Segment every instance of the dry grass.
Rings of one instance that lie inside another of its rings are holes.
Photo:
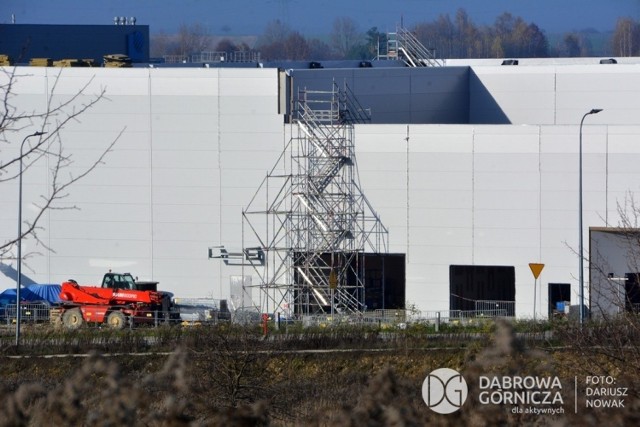
[[[373,351],[365,349],[376,344],[368,337],[359,343],[354,333],[348,335],[354,352],[289,352],[284,349],[305,347],[304,339],[264,341],[257,330],[238,328],[213,328],[172,338],[181,345],[168,356],[164,354],[105,356],[96,352],[85,358],[4,358],[0,384],[0,426],[80,426],[86,425],[109,426],[211,426],[226,425],[253,426],[276,425],[354,426],[554,425],[638,425],[638,398],[630,399],[625,410],[593,411],[573,414],[573,400],[568,397],[564,404],[568,411],[562,416],[537,416],[514,414],[503,406],[479,404],[475,388],[480,376],[540,375],[561,377],[564,390],[571,391],[573,375],[582,375],[605,363],[616,368],[616,378],[631,385],[637,384],[639,372],[622,372],[614,354],[587,355],[586,343],[575,338],[575,346],[552,352],[532,348],[517,339],[510,323],[497,323],[490,340],[475,339],[460,349],[457,341],[450,350],[414,347],[415,341],[398,339]],[[421,396],[422,381],[429,372],[443,366],[461,371],[470,386],[469,399],[460,411],[445,416],[434,413],[425,406]],[[315,334],[308,344],[311,348],[325,348],[339,338],[323,338]]]

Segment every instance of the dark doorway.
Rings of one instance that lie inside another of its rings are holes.
[[[638,313],[640,310],[640,273],[626,273],[625,275],[626,279],[625,284],[625,311],[630,312]]]
[[[450,310],[477,311],[477,302],[482,301],[504,302],[508,304],[499,304],[499,308],[507,310],[506,316],[515,316],[515,268],[511,266],[483,266],[461,265],[450,265]]]
[[[565,309],[566,307],[564,303],[568,302],[570,307],[571,285],[566,283],[548,283],[548,315],[550,320],[555,315],[562,315],[566,313]]]
[[[346,280],[347,285],[355,286],[357,282],[356,272],[362,272],[364,276],[364,297],[360,287],[354,297],[363,302],[367,310],[386,309],[404,309],[406,289],[405,276],[405,254],[398,254],[360,253],[348,260],[340,258],[339,263],[350,263],[351,267],[347,273]],[[308,314],[304,311],[309,309],[302,303],[294,305],[296,314]],[[328,266],[332,265],[330,253],[322,253],[319,258]],[[303,281],[296,269],[294,273],[294,281],[299,284]],[[296,293],[294,299],[302,301],[309,300],[305,295]],[[304,253],[295,253],[295,260],[304,259]],[[330,307],[323,307],[324,312],[330,311]],[[326,268],[327,276],[330,270]]]
[[[381,309],[405,309],[405,254],[367,254],[364,261],[365,269],[365,304],[368,310]]]

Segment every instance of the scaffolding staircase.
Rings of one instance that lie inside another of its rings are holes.
[[[435,50],[426,48],[416,37],[413,33],[402,27],[397,27],[396,32],[387,34],[386,45],[379,52],[377,59],[400,60],[410,67],[435,67],[444,66],[444,61],[437,58]]]
[[[253,245],[258,242],[264,254],[264,265],[253,264],[260,278],[261,304],[266,311],[289,309],[291,315],[323,313],[356,313],[364,311],[364,259],[366,251],[378,253],[386,252],[388,245],[388,232],[357,184],[353,124],[370,122],[370,113],[359,104],[347,86],[340,88],[334,83],[332,91],[299,90],[296,102],[296,108],[291,125],[291,138],[277,164],[267,175],[256,195],[261,194],[265,197],[264,203],[255,196],[243,214],[244,228],[254,233],[242,244]],[[263,205],[267,210],[254,208]]]

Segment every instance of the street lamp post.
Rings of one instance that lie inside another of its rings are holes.
[[[584,323],[584,278],[583,263],[584,259],[583,252],[584,254],[583,233],[583,185],[582,136],[582,130],[584,121],[587,116],[592,114],[596,114],[602,111],[602,109],[591,109],[590,111],[584,114],[580,123],[579,132],[579,300],[580,308],[579,306],[580,313],[579,317],[580,325]]]
[[[19,181],[18,216],[18,229],[17,252],[17,275],[16,298],[16,346],[19,346],[20,336],[20,326],[21,316],[20,305],[21,275],[22,253],[21,249],[22,233],[22,187],[23,165],[23,152],[24,146],[27,140],[32,137],[44,135],[46,132],[36,132],[25,137],[22,142],[20,149],[19,166],[19,173],[18,177]]]

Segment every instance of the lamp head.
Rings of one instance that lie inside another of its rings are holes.
[[[588,113],[591,114],[596,114],[604,110],[602,109],[593,109]]]

